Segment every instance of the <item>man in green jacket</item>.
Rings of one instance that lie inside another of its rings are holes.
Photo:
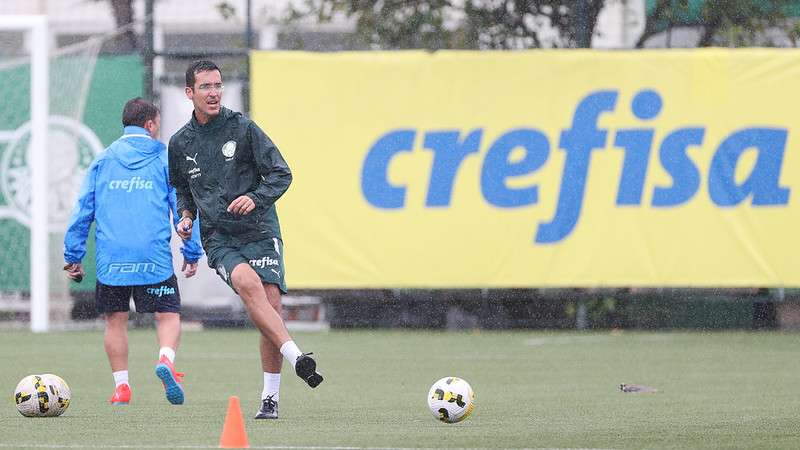
[[[212,61],[195,61],[186,71],[186,97],[192,101],[194,108],[192,119],[169,140],[169,181],[176,187],[178,212],[182,218],[177,227],[178,234],[184,239],[190,238],[193,222],[199,213],[201,239],[211,268],[239,295],[250,318],[261,333],[260,349],[264,378],[261,406],[256,419],[277,419],[281,365],[283,356],[292,364],[297,375],[314,388],[324,380],[316,370],[316,362],[307,354],[301,352],[289,334],[282,319],[281,295],[286,293],[282,241],[275,203],[287,189],[292,179],[290,170],[279,151],[266,134],[250,119],[221,105],[223,87],[220,69]]]

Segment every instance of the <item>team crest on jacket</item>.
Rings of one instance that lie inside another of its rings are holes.
[[[223,145],[221,150],[223,154],[226,158],[231,158],[234,156],[236,149],[236,142],[232,140],[231,140],[229,141],[228,141]]]

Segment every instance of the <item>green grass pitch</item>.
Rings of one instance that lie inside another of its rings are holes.
[[[154,330],[133,330],[131,334],[130,372],[134,399],[128,407],[111,407],[107,402],[114,387],[99,332],[36,333],[0,331],[0,448],[213,448],[217,447],[229,396],[240,396],[251,448],[561,448],[678,449],[697,448],[788,449],[800,446],[800,334],[771,332],[695,333],[606,333],[363,331],[334,331],[326,333],[295,333],[301,349],[314,352],[326,381],[317,389],[308,389],[285,365],[278,421],[253,421],[262,385],[255,330],[185,332],[177,360],[178,369],[185,372],[186,404],[170,406],[153,371],[157,352]],[[74,393],[69,410],[60,418],[23,418],[16,410],[12,396],[17,381],[27,374],[48,372],[62,375]],[[452,375],[466,379],[476,392],[476,408],[472,418],[451,426],[434,420],[426,405],[427,390],[436,379]],[[618,392],[618,383],[641,383],[659,388],[656,394],[634,394]]]

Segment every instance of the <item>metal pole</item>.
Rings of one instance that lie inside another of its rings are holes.
[[[674,24],[674,17],[676,12],[675,9],[676,6],[674,0],[670,0],[670,10],[668,16],[668,23],[666,33],[666,48],[671,48],[672,35],[672,31]]]
[[[585,298],[577,300],[576,321],[576,329],[581,330],[585,330],[589,327],[588,310]]]
[[[252,48],[252,0],[247,0],[246,5],[246,37],[245,35],[246,46],[248,50]]]
[[[146,0],[145,5],[145,30],[143,56],[144,62],[144,93],[144,97],[152,101],[154,98],[154,21],[154,0]]]
[[[33,26],[32,31],[31,98],[32,102],[31,118],[32,130],[28,163],[31,168],[31,238],[30,263],[32,268],[31,275],[31,330],[35,332],[45,332],[49,330],[49,275],[48,257],[49,245],[48,154],[49,86],[49,55],[48,24],[45,16],[37,16],[32,20]]]
[[[588,17],[589,11],[587,3],[587,0],[580,0],[576,2],[575,10],[576,22],[576,44],[578,48],[590,48],[591,44],[591,32],[589,29],[589,22]]]
[[[245,79],[243,80],[242,93],[242,101],[244,112],[249,115],[250,113],[250,51],[253,47],[252,30],[252,0],[247,0],[246,5],[246,32],[245,40],[247,51],[248,51],[245,57]]]

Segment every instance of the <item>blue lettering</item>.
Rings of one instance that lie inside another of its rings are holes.
[[[652,129],[629,129],[618,131],[615,140],[615,146],[623,148],[625,152],[623,166],[620,178],[616,205],[640,205],[650,154],[654,132]],[[642,120],[650,120],[654,118],[660,113],[662,106],[662,98],[653,90],[643,90],[635,95],[631,104],[631,108],[635,116]]]
[[[468,134],[460,144],[459,141],[459,131],[428,132],[425,137],[424,147],[434,151],[434,158],[430,176],[429,187],[425,206],[434,207],[442,207],[449,206],[451,201],[454,179],[462,162],[467,155],[478,152],[482,136],[483,130],[477,129]]]
[[[390,132],[378,139],[366,156],[362,170],[362,177],[361,182],[363,195],[370,204],[378,208],[393,209],[404,207],[406,187],[394,186],[388,182],[388,167],[393,157],[400,152],[411,152],[413,148],[416,130],[404,129]]]
[[[602,112],[614,110],[618,95],[618,91],[599,91],[586,96],[575,109],[571,129],[562,131],[559,145],[566,153],[566,157],[555,216],[550,222],[540,224],[535,239],[535,243],[551,243],[560,241],[570,234],[576,224],[581,210],[592,149],[605,147],[607,131],[597,129],[597,120]]]
[[[709,198],[719,207],[737,206],[751,196],[753,206],[788,205],[790,188],[779,183],[788,133],[786,128],[742,128],[724,138],[717,148],[707,169]],[[538,224],[533,243],[544,244],[560,242],[572,233],[580,219],[593,150],[606,148],[609,130],[598,126],[603,113],[614,112],[619,95],[618,90],[603,90],[588,93],[575,108],[570,127],[561,131],[558,147],[564,151],[564,163],[555,210],[552,219]],[[488,146],[482,162],[479,182],[482,195],[488,204],[501,208],[517,208],[540,203],[539,184],[518,178],[533,174],[546,164],[550,155],[550,140],[540,129],[519,127],[506,131]],[[699,166],[689,154],[690,148],[703,146],[706,134],[705,126],[678,128],[666,134],[659,146],[659,163],[671,181],[653,187],[651,205],[655,208],[668,208],[686,204],[698,194],[706,167]],[[484,128],[476,127],[469,131],[435,130],[426,132],[421,147],[432,152],[425,208],[447,208],[452,204],[456,178],[466,158],[480,152]],[[383,209],[396,209],[405,207],[407,185],[389,181],[390,164],[401,152],[413,152],[417,133],[416,129],[397,129],[380,136],[366,154],[361,173],[361,193],[371,206]],[[642,204],[652,150],[654,146],[655,127],[617,129],[613,144],[624,152],[616,197],[616,206],[637,206]],[[634,117],[642,122],[657,119],[663,108],[663,98],[653,89],[642,89],[631,99],[630,108]],[[150,181],[134,177],[128,180],[112,180],[108,189],[151,189]],[[737,182],[735,169],[747,151],[756,161],[744,180]],[[155,268],[137,263],[117,263],[110,266],[109,271],[130,272],[149,271]]]
[[[636,130],[619,130],[616,136],[614,145],[625,149],[623,165],[620,177],[616,205],[640,205],[648,165],[654,130]]]
[[[156,268],[155,263],[145,263],[126,262],[122,263],[113,263],[109,264],[108,272],[111,273],[115,272],[124,273],[154,272],[155,272]]]
[[[542,167],[549,157],[549,142],[546,136],[538,130],[530,129],[518,129],[510,131],[499,137],[489,149],[485,157],[481,174],[481,188],[484,198],[490,203],[499,207],[516,207],[538,203],[538,185],[522,188],[511,188],[506,185],[506,178],[532,173]],[[515,148],[525,148],[525,155],[520,161],[510,162],[509,157]]]
[[[688,202],[696,193],[700,184],[700,172],[687,154],[688,147],[693,145],[698,146],[703,142],[705,130],[701,128],[687,128],[677,130],[671,133],[663,140],[660,150],[660,156],[661,164],[673,179],[673,184],[669,187],[654,187],[652,205],[658,207],[672,207]]]
[[[637,93],[632,100],[631,109],[636,117],[642,120],[650,120],[655,118],[661,111],[663,104],[661,97],[655,90],[646,89]]]
[[[717,205],[727,207],[738,205],[749,195],[753,194],[752,204],[756,206],[783,205],[788,203],[789,189],[779,185],[780,175],[788,130],[771,128],[749,128],[735,132],[722,142],[714,155],[709,172],[708,188],[711,199]],[[758,151],[755,165],[747,179],[740,185],[736,185],[735,174],[736,166],[741,156],[746,150],[752,148]]]

